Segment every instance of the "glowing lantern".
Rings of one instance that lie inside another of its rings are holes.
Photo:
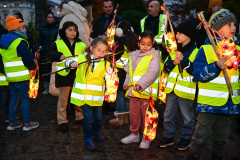
[[[114,69],[112,73],[112,74],[109,75],[108,73],[105,78],[106,80],[106,84],[105,99],[108,102],[115,102],[116,100],[118,86],[119,82],[119,78],[118,78],[116,69]]]
[[[160,104],[164,104],[162,103],[166,104],[166,93],[164,92],[166,84],[166,79],[167,81],[168,74],[163,71],[160,78],[159,83],[159,90],[158,94],[159,92],[158,99],[160,100]]]
[[[167,32],[169,33],[165,33],[164,36],[165,40],[166,48],[168,52],[176,51],[177,49],[177,43],[175,38],[175,34],[172,32]]]
[[[111,27],[107,28],[107,36],[109,47],[110,48],[112,48],[115,40],[114,41],[115,30],[115,28],[116,30],[115,25],[111,25]]]
[[[38,94],[39,82],[39,68],[37,64],[37,69],[35,70],[30,71],[31,78],[29,84],[29,90],[28,95],[30,98],[34,98],[34,99],[36,98]],[[38,78],[36,79],[35,80],[36,73],[38,74]]]
[[[147,101],[148,103],[147,111],[146,109],[145,122],[145,126],[143,134],[144,139],[147,140],[152,141],[154,140],[156,136],[156,132],[158,121],[158,114],[154,107],[154,102],[152,98],[152,97],[151,95]]]

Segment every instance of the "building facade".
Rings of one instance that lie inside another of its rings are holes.
[[[5,20],[8,15],[12,15],[17,12],[21,12],[23,16],[24,20],[24,21],[26,25],[27,26],[29,22],[33,22],[34,25],[35,23],[35,7],[34,0],[15,0],[1,0],[0,3],[0,23],[3,25],[5,25]]]

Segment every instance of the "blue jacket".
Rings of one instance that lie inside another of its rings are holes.
[[[34,61],[33,60],[32,54],[31,54],[26,41],[22,40],[18,46],[17,47],[17,55],[18,57],[22,57],[22,60],[25,66],[29,69],[35,69],[36,67],[36,65]],[[8,34],[3,34],[1,38],[1,44],[2,48],[7,49],[14,40],[18,38],[25,38],[20,36],[22,35],[20,35],[13,31],[9,31]]]
[[[220,75],[221,69],[217,66],[216,62],[212,63],[213,64],[208,64],[207,61],[203,48],[201,48],[198,52],[193,64],[193,75],[196,80],[202,82],[208,82],[212,80],[217,77],[218,77],[219,73]],[[239,114],[240,112],[240,107],[239,103],[238,105],[233,104],[231,97],[230,97],[225,105],[224,105],[220,107],[212,106],[210,105],[198,104],[196,109],[198,113],[199,112],[216,113],[218,114],[231,115]],[[205,42],[205,46],[207,44],[211,44],[209,40],[209,38],[207,38]]]

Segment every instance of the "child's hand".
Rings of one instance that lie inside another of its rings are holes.
[[[140,85],[136,84],[135,85],[134,87],[133,85],[133,90],[136,91],[140,91],[142,87]]]
[[[176,53],[176,58],[180,60],[181,62],[183,58],[184,57],[182,53],[178,51],[174,52]]]
[[[173,62],[174,65],[176,65],[180,64],[180,60],[176,58],[175,58]]]
[[[74,68],[78,67],[78,62],[73,62],[71,65],[72,68]]]
[[[61,55],[60,60],[62,61],[66,59],[67,58],[63,55]]]
[[[123,90],[128,90],[129,86],[127,85],[126,84],[123,88]]]
[[[34,62],[37,66],[38,62],[36,59],[33,59]]]
[[[232,57],[228,56],[223,56],[223,58],[222,56],[218,62],[217,60],[217,63],[218,67],[222,70],[226,68],[228,66],[225,64],[224,63]]]

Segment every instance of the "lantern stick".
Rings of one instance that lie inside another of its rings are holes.
[[[221,57],[214,41],[210,32],[209,28],[205,25],[204,26],[204,27],[208,36],[209,39],[211,43],[218,58],[221,59]],[[233,95],[233,92],[232,87],[230,83],[229,77],[228,77],[226,69],[221,70],[223,71],[223,73],[228,89],[230,94]],[[203,22],[204,21],[206,23],[207,23],[203,14],[203,12],[199,12],[198,14],[199,14]]]

